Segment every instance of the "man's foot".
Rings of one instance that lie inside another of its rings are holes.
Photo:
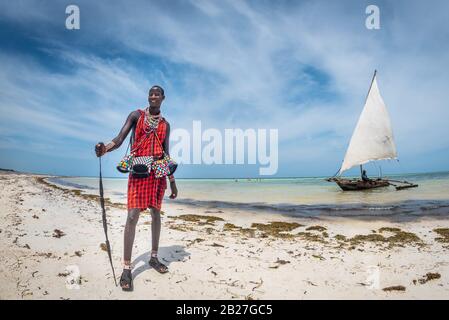
[[[154,256],[153,255],[149,261],[149,265],[153,268],[158,272],[162,274],[168,272],[168,267],[163,264],[159,261],[157,257]]]
[[[120,285],[123,291],[133,291],[133,282],[131,269],[124,269],[121,276],[120,281]]]

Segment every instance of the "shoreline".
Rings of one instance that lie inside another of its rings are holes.
[[[196,178],[191,177],[183,178],[177,178],[177,180],[236,180],[261,180],[284,179],[326,179],[333,175],[332,174],[328,176],[293,176],[271,177],[260,178],[259,176],[255,177],[240,177],[222,178],[218,177]],[[97,174],[96,176],[75,176],[55,175],[48,173],[41,173],[24,172],[18,171],[11,169],[0,168],[0,172],[9,172],[17,174],[23,173],[26,174],[48,176],[59,177],[82,178],[98,178]],[[437,170],[439,171],[421,172],[416,172],[394,173],[383,174],[382,177],[395,176],[411,176],[431,174],[449,174],[449,170]],[[104,179],[123,179],[122,177],[112,176],[114,177],[107,176],[103,176]],[[360,175],[353,175],[351,176],[347,176],[347,178],[358,178]]]
[[[421,217],[415,221],[397,222],[379,219],[366,221],[351,217],[297,218],[236,209],[195,207],[169,202],[163,203],[162,228],[159,254],[161,261],[168,265],[170,272],[164,275],[158,274],[148,266],[150,244],[151,220],[148,211],[142,213],[137,229],[133,257],[135,290],[129,294],[114,286],[107,255],[100,247],[104,240],[98,196],[56,186],[44,180],[49,176],[8,173],[0,175],[0,181],[5,192],[1,195],[2,219],[0,227],[2,240],[1,253],[5,258],[1,265],[2,299],[281,299],[447,299],[449,295],[449,262],[446,257],[449,249],[449,218]],[[110,201],[106,202],[110,238],[117,277],[120,277],[123,228],[126,217],[126,205]],[[77,281],[78,289],[68,288],[67,281],[71,277],[66,268],[74,265],[79,268],[81,276]]]
[[[259,202],[242,202],[219,200],[202,200],[187,198],[179,198],[175,200],[171,200],[165,197],[164,203],[185,205],[193,210],[209,209],[226,210],[233,210],[263,213],[274,216],[285,216],[295,218],[308,218],[312,219],[317,218],[345,218],[365,220],[387,220],[399,222],[418,220],[422,218],[449,219],[449,199],[411,199],[399,201],[375,203],[352,202],[342,203],[329,203],[325,202],[321,203],[304,204]],[[96,195],[99,189],[85,185],[79,185],[76,183],[65,181],[59,176],[51,176],[43,179],[47,183],[55,186],[59,188],[68,189],[81,194],[85,194],[89,197]],[[126,193],[122,193],[113,192],[125,201],[115,203],[119,206],[126,203]]]

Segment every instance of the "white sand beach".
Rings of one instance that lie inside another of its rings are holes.
[[[159,274],[148,266],[151,243],[151,219],[149,214],[144,214],[138,224],[134,252],[134,292],[124,292],[114,284],[107,254],[101,247],[105,239],[101,221],[101,210],[96,196],[85,196],[82,192],[53,186],[44,181],[45,176],[27,174],[1,173],[0,178],[1,193],[0,252],[0,299],[449,299],[449,219],[424,218],[403,222],[394,222],[384,219],[329,218],[309,219],[231,209],[210,209],[164,202],[159,257],[169,268],[169,274]],[[121,272],[122,238],[126,214],[123,205],[108,203],[107,209],[109,232],[117,278]],[[73,277],[69,270],[79,270],[79,281],[69,284]]]

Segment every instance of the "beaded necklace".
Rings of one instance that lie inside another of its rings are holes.
[[[149,112],[149,108],[147,108],[145,112],[145,124],[146,124],[145,128],[145,132],[148,133],[157,129],[159,123],[161,119],[161,113],[160,113],[156,115],[151,115]]]

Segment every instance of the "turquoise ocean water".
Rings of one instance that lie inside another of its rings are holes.
[[[177,184],[179,191],[177,202],[195,206],[202,206],[210,208],[233,208],[270,211],[297,216],[436,216],[449,216],[449,172],[389,175],[391,179],[411,181],[420,187],[397,191],[394,187],[389,187],[363,191],[342,191],[335,183],[327,182],[324,177],[266,179],[177,179]],[[91,193],[98,193],[98,178],[82,177],[60,177],[49,180],[55,183],[81,189]],[[106,196],[118,202],[126,203],[127,178],[105,178],[104,183]],[[168,198],[168,189],[166,194]]]

